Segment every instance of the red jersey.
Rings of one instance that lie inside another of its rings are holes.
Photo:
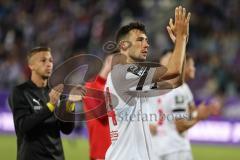
[[[95,80],[95,82],[87,82],[85,85],[87,92],[85,97],[83,100],[83,104],[84,112],[87,113],[86,116],[87,121],[86,122],[89,135],[90,155],[91,159],[103,159],[105,158],[105,154],[111,143],[110,136],[110,132],[109,127],[108,118],[107,114],[103,114],[103,113],[107,113],[106,108],[104,96],[103,92],[106,81],[107,80],[99,76],[97,76]],[[88,112],[95,109],[101,107],[100,112],[103,112],[101,113]],[[93,92],[88,90],[90,89],[94,89],[99,91],[97,92]],[[100,104],[103,103],[102,105]]]

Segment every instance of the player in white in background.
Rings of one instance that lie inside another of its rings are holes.
[[[114,57],[113,60],[114,65],[107,79],[106,88],[107,93],[106,98],[109,110],[108,112],[111,138],[112,143],[105,156],[106,160],[153,160],[152,146],[151,141],[151,136],[149,128],[149,123],[144,115],[149,113],[148,109],[150,108],[147,102],[147,97],[152,93],[151,88],[152,84],[162,81],[164,79],[169,79],[181,77],[184,58],[185,54],[190,16],[190,14],[187,14],[185,8],[179,7],[175,9],[175,32],[176,38],[175,47],[172,55],[171,56],[171,60],[166,66],[166,72],[163,76],[164,68],[160,67],[153,68],[136,63],[145,61],[148,54],[148,48],[149,46],[144,25],[139,23],[131,23],[121,28],[118,32],[116,40],[120,47],[120,54]],[[175,83],[171,83],[172,87],[176,87],[182,84],[181,81]]]
[[[211,114],[215,114],[219,111],[220,107],[218,103],[214,102],[207,105],[202,103],[196,108],[195,108],[193,96],[191,91],[186,83],[183,84],[183,85],[175,89],[164,95],[157,97],[153,97],[149,98],[149,103],[151,106],[155,106],[155,111],[152,112],[160,115],[158,121],[150,124],[150,128],[152,135],[152,140],[154,153],[158,160],[193,160],[192,156],[190,142],[185,136],[188,129],[201,120],[208,118]],[[183,77],[185,82],[195,78],[195,69],[194,62],[193,58],[187,55],[186,60],[185,68]],[[161,60],[161,64],[164,65],[169,59],[171,53],[167,53]]]

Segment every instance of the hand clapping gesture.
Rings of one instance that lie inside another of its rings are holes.
[[[175,43],[177,38],[180,37],[186,38],[186,42],[188,40],[189,32],[189,23],[191,15],[189,12],[187,13],[185,8],[184,8],[181,6],[177,7],[176,6],[175,13],[175,20],[174,22],[172,18],[170,18],[169,25],[167,26],[167,30],[170,37],[173,42],[174,43]]]

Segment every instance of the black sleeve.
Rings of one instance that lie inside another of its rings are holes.
[[[30,132],[41,123],[46,119],[52,115],[52,112],[46,107],[48,106],[43,107],[43,109],[36,113],[32,113],[31,111],[31,107],[27,100],[24,96],[23,90],[17,89],[19,88],[14,88],[14,89],[11,96],[9,98],[9,103],[13,113],[13,116],[16,129],[22,132],[23,133],[28,133]]]
[[[70,134],[73,130],[75,125],[74,126],[74,122],[66,122],[60,121],[60,128],[62,133],[66,134]]]
[[[60,129],[62,133],[66,134],[70,134],[73,130],[75,125],[74,126],[75,118],[75,112],[67,112],[66,110],[66,106],[67,100],[64,96],[64,98],[61,97],[61,99],[60,106],[56,108],[55,109],[55,116],[57,117],[59,124]]]

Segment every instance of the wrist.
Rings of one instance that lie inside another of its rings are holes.
[[[67,101],[66,104],[66,111],[69,112],[74,112],[75,110],[75,102]]]
[[[53,103],[49,102],[47,104],[48,109],[52,112],[54,111],[55,107],[55,105]]]
[[[188,41],[188,35],[178,35],[180,36],[176,36],[176,40],[175,43],[177,42],[179,42],[177,43],[182,42],[186,45]]]
[[[176,37],[176,39],[185,40],[187,40],[188,36],[188,35],[177,34]]]

